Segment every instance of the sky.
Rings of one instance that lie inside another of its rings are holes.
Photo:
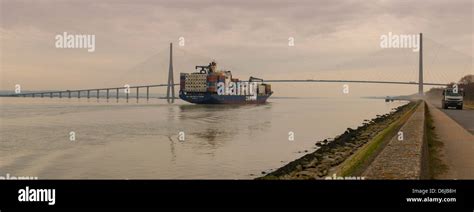
[[[205,0],[170,0],[166,1],[142,0],[129,1],[121,0],[106,1],[100,0],[0,0],[1,90],[13,90],[18,83],[25,90],[53,90],[110,87],[119,87],[125,84],[159,84],[167,82],[169,42],[174,42],[174,78],[178,81],[180,72],[193,72],[195,65],[207,65],[212,59],[218,63],[218,69],[232,70],[234,77],[245,79],[251,76],[267,79],[343,79],[368,80],[417,81],[418,53],[408,49],[381,49],[380,36],[389,34],[414,34],[423,33],[424,49],[425,82],[445,83],[457,80],[464,75],[473,73],[473,52],[474,46],[473,21],[474,17],[472,0],[420,0],[416,1],[400,0],[338,0],[259,1],[245,0],[217,1]],[[277,96],[344,96],[342,83],[321,84],[273,84],[272,88]],[[395,95],[417,93],[417,86],[395,85],[349,84],[351,96]],[[85,49],[71,49],[57,48],[55,36],[65,32],[72,34],[86,34],[95,36],[95,52],[89,52]],[[288,46],[290,37],[294,38],[294,46]],[[178,45],[180,37],[184,38],[184,46]]]

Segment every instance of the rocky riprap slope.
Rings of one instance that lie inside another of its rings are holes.
[[[383,115],[377,115],[377,117],[371,120],[365,120],[362,126],[360,126],[356,129],[349,128],[342,134],[338,136],[332,141],[325,140],[316,142],[317,150],[302,157],[278,169],[277,170],[257,179],[322,179],[327,176],[330,169],[340,164],[356,151],[362,146],[369,141],[393,122],[397,120],[413,107],[414,102],[410,102],[410,103],[396,108],[390,113]]]

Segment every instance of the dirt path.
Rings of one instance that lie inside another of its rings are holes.
[[[436,178],[443,179],[474,179],[474,136],[447,115],[431,104],[428,104],[430,113],[431,113],[435,128],[435,132],[438,136],[438,138],[444,145],[442,149],[443,160],[448,167],[447,171]]]

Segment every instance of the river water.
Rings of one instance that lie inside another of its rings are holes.
[[[380,99],[346,98],[335,99],[329,98],[304,98],[284,99],[270,98],[268,104],[260,105],[193,105],[178,100],[175,104],[169,105],[163,100],[153,99],[147,103],[142,99],[140,103],[110,102],[83,99],[31,98],[0,98],[1,103],[0,126],[0,176],[33,176],[42,179],[246,179],[262,176],[262,171],[267,172],[282,166],[314,149],[316,141],[334,137],[342,133],[349,127],[354,128],[360,125],[364,120],[373,118],[377,115],[387,113],[393,108],[405,104],[405,102],[395,102],[387,103]]]

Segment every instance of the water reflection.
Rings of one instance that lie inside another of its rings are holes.
[[[290,161],[301,156],[298,152],[312,149],[316,140],[336,136],[349,127],[355,128],[365,120],[387,112],[402,103],[386,103],[378,100],[356,99],[333,100],[329,99],[271,99],[272,103],[261,105],[193,105],[180,102],[170,105],[160,102],[153,104],[98,104],[94,102],[47,99],[25,99],[3,99],[0,120],[0,171],[35,176],[39,174],[41,178],[121,178],[179,179],[251,178],[266,170],[284,165],[281,161]],[[80,133],[76,143],[65,142],[66,136],[70,129]],[[295,141],[288,142],[288,134],[290,130],[295,132]],[[185,132],[185,141],[179,141],[179,132]]]
[[[193,122],[199,122],[194,125],[192,129],[189,129],[189,139],[199,141],[195,147],[201,149],[212,149],[214,150],[225,144],[226,141],[231,141],[238,132],[233,129],[230,125],[233,123],[237,123],[240,121],[239,116],[235,116],[243,106],[237,105],[179,105],[180,113],[178,117],[183,123],[192,121]]]

